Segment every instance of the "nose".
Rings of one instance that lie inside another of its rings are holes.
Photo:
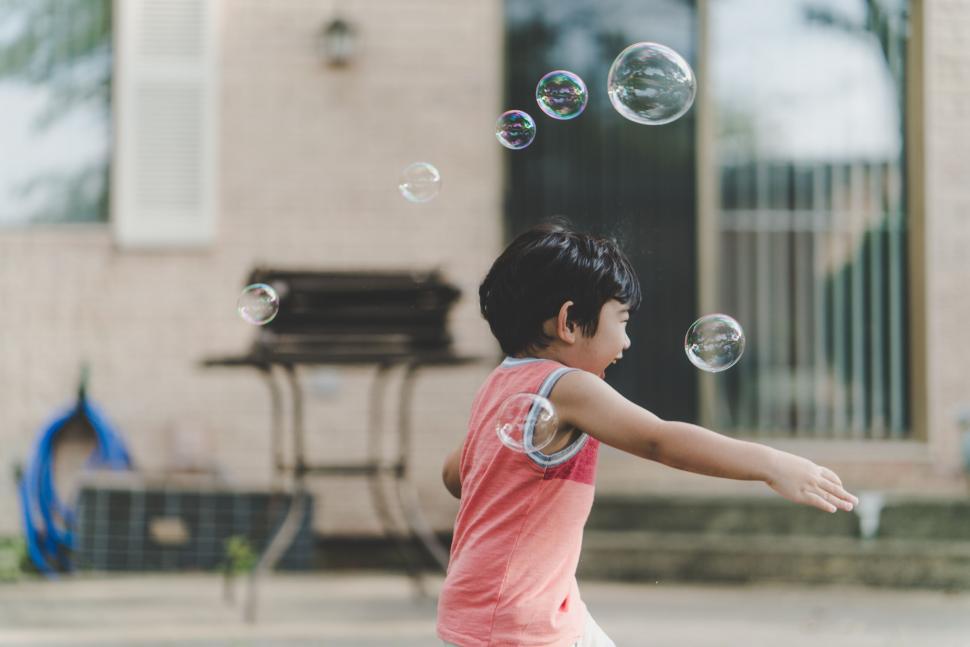
[[[626,350],[630,348],[632,342],[627,334],[624,334],[624,341],[623,350]]]

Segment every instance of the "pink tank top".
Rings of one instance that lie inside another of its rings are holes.
[[[548,396],[559,377],[574,369],[550,360],[508,358],[488,376],[473,402],[468,432],[460,458],[461,501],[455,527],[447,576],[438,603],[437,629],[440,639],[464,647],[509,646],[568,646],[581,638],[587,611],[580,597],[575,576],[585,524],[593,501],[598,441],[584,434],[564,449],[548,456],[534,450],[528,453],[515,452],[502,444],[494,430],[498,409],[510,395],[525,392]]]

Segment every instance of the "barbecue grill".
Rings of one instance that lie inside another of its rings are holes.
[[[258,560],[252,574],[244,612],[247,620],[255,621],[259,578],[271,569],[293,539],[307,501],[306,477],[313,476],[363,477],[370,486],[371,499],[384,533],[395,541],[418,591],[425,592],[420,567],[405,548],[416,539],[442,568],[447,567],[448,551],[435,536],[421,511],[409,473],[412,397],[415,378],[420,368],[464,365],[479,359],[455,353],[447,325],[448,313],[461,293],[437,272],[347,272],[256,268],[246,282],[271,285],[280,297],[277,317],[259,329],[250,349],[241,355],[204,358],[205,367],[240,367],[258,370],[270,390],[272,447],[275,471],[281,476],[292,476],[293,495],[289,514]],[[299,367],[311,365],[373,365],[377,368],[370,392],[366,459],[354,463],[308,462],[305,453],[305,429]],[[381,451],[386,430],[381,415],[390,375],[393,368],[403,368],[396,424],[397,455],[388,460]],[[292,456],[283,456],[284,390],[290,391]],[[390,482],[407,528],[397,533],[385,487]]]

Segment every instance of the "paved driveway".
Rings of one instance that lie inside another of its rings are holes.
[[[408,580],[396,575],[365,574],[275,576],[264,584],[259,623],[251,627],[241,621],[239,607],[223,603],[220,579],[203,575],[116,577],[0,585],[0,645],[49,646],[53,645],[148,647],[183,645],[194,647],[298,647],[322,645],[338,647],[422,647],[440,644],[434,637],[434,601],[414,598]],[[620,647],[659,646],[694,647],[708,646],[857,647],[880,646],[970,647],[970,593],[961,593],[777,586],[726,587],[586,582],[580,585],[592,613]]]

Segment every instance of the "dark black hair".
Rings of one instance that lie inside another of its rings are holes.
[[[515,355],[548,346],[551,339],[541,329],[544,321],[557,315],[564,301],[574,301],[574,306],[570,310],[570,319],[588,336],[595,334],[602,305],[614,298],[634,311],[639,307],[641,299],[640,285],[634,269],[615,241],[578,232],[562,222],[539,224],[515,238],[493,264],[479,288],[480,310],[505,353]]]

